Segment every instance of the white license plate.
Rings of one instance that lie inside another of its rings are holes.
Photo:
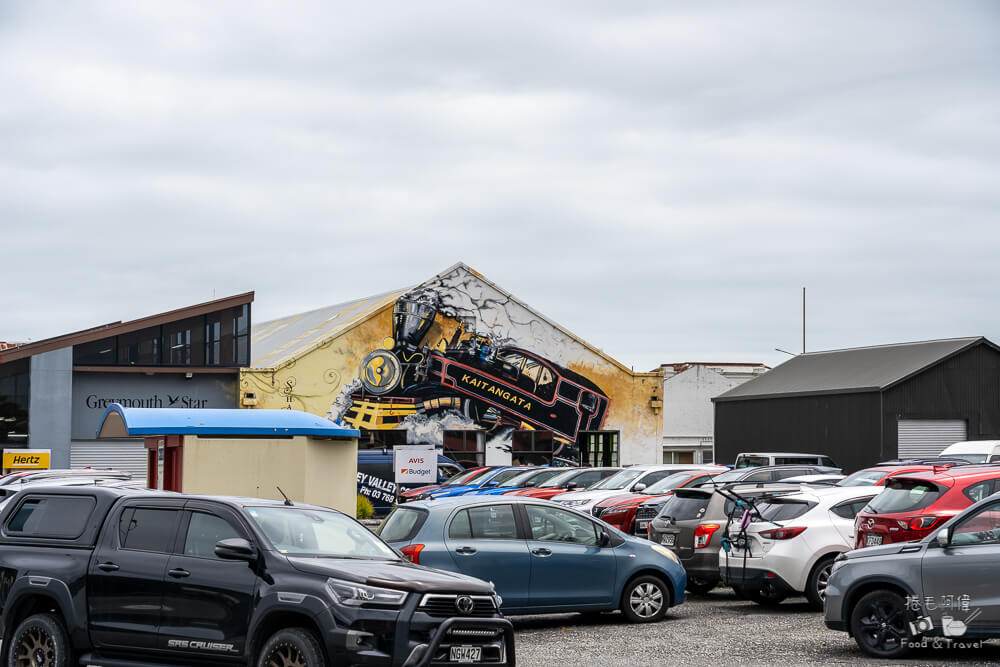
[[[482,662],[482,648],[477,646],[451,646],[449,659],[451,662],[466,663]]]
[[[883,542],[883,536],[878,534],[870,534],[865,536],[865,546],[880,546]]]
[[[665,546],[674,546],[676,539],[676,534],[665,534],[661,536],[661,544]]]
[[[647,532],[648,527],[649,523],[648,521],[640,521],[637,525],[637,530],[641,532]]]

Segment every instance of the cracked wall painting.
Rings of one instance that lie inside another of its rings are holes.
[[[609,407],[609,397],[595,382],[561,364],[561,334],[522,305],[496,291],[485,288],[482,282],[465,272],[455,272],[425,283],[398,298],[392,308],[391,329],[380,347],[370,350],[360,362],[357,378],[342,388],[327,416],[358,428],[373,430],[402,429],[408,431],[408,442],[442,443],[444,430],[477,427],[485,430],[487,439],[503,441],[508,446],[515,430],[547,431],[552,434],[554,456],[570,461],[578,461],[577,438],[581,432],[602,429]]]

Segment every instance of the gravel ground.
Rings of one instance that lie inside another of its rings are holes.
[[[809,611],[803,598],[791,598],[777,608],[767,609],[753,603],[736,599],[731,590],[720,588],[705,596],[689,597],[685,604],[670,610],[662,622],[649,625],[630,625],[618,612],[598,615],[565,614],[513,617],[518,664],[526,667],[570,665],[578,667],[669,665],[782,665],[855,663],[868,664],[878,661],[867,658],[846,634],[827,630],[819,613]],[[911,653],[908,660],[884,663],[888,665],[930,665],[954,662],[965,664],[1000,664],[1000,643],[990,642],[980,649],[920,649]]]

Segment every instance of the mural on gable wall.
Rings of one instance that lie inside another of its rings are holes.
[[[576,442],[579,432],[601,430],[608,411],[609,397],[597,384],[552,359],[559,355],[559,341],[552,340],[552,327],[540,321],[523,306],[497,301],[495,292],[477,289],[478,281],[468,280],[468,274],[456,272],[429,282],[399,297],[393,307],[391,328],[381,348],[371,350],[360,362],[357,378],[346,386],[331,406],[328,416],[358,428],[372,430],[405,428],[411,432],[411,441],[440,442],[444,429],[478,426],[507,444],[515,428],[552,431],[555,456],[578,461]]]

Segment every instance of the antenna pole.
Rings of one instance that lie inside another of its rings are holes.
[[[807,288],[803,287],[802,292],[802,353],[804,354],[806,351],[806,289]]]

